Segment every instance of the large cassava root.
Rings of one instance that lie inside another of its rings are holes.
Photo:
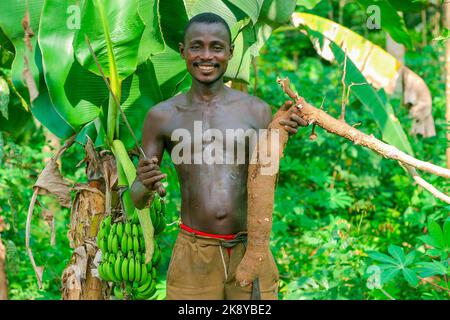
[[[261,269],[263,261],[267,258],[269,251],[269,243],[272,224],[272,217],[276,179],[279,169],[279,160],[283,155],[283,151],[288,139],[288,133],[279,122],[282,120],[289,120],[291,112],[297,112],[296,108],[292,107],[288,110],[280,109],[274,116],[272,122],[270,123],[267,131],[260,135],[258,142],[253,151],[252,156],[257,158],[249,164],[247,184],[248,196],[247,226],[248,230],[248,242],[245,254],[236,271],[236,280],[239,285],[246,286],[256,279]],[[273,159],[272,154],[276,154],[276,163],[263,163],[260,154],[267,152],[270,159]]]

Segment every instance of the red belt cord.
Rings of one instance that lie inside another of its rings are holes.
[[[191,228],[186,225],[182,223],[181,223],[180,227],[184,230],[197,235],[209,237],[218,239],[229,240],[234,239],[236,236],[236,234],[230,234],[226,235],[218,234],[212,234],[201,231]],[[230,257],[232,248],[226,248],[227,250],[228,256]]]

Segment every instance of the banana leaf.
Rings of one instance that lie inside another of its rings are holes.
[[[41,12],[44,4],[43,0],[30,1],[27,8],[27,2],[20,0],[5,0],[0,2],[0,12],[7,12],[9,13],[0,15],[0,27],[3,31],[5,36],[13,43],[16,54],[11,69],[11,76],[13,84],[18,93],[31,105],[30,109],[33,114],[43,125],[60,138],[69,138],[75,131],[72,125],[61,115],[52,102],[50,97],[44,80],[41,51],[39,47],[37,34],[39,27]],[[24,31],[20,21],[24,18],[28,8],[29,17],[29,26],[34,35],[29,37],[29,44],[32,50],[31,53],[24,41]],[[23,71],[28,70],[28,76],[24,78]],[[25,58],[28,62],[28,68],[25,65]],[[32,89],[31,83],[37,90]],[[32,91],[32,95],[30,97],[30,91]]]
[[[245,15],[249,17],[253,23],[254,24],[256,24],[258,20],[264,1],[265,0],[255,0],[251,1],[245,0],[225,0],[224,2],[229,6],[231,5],[230,4],[236,7],[240,10],[245,13]]]
[[[367,12],[368,7],[375,6],[380,10],[380,26],[384,31],[388,32],[391,36],[396,42],[404,44],[407,48],[412,49],[412,40],[409,34],[407,29],[403,18],[397,12],[396,8],[393,7],[389,1],[385,0],[356,0]],[[401,1],[408,3],[411,1]]]
[[[7,50],[12,53],[16,53],[15,52],[14,46],[10,40],[5,34],[1,28],[0,29],[0,47],[1,47]]]
[[[164,51],[165,45],[162,34],[161,30],[159,10],[159,1],[155,0],[138,0],[138,13],[145,25],[145,28],[141,40],[139,47],[138,58],[138,65],[143,63],[153,55],[160,52]]]
[[[141,37],[144,30],[144,25],[137,11],[137,1],[115,0],[95,0],[93,1],[86,1],[81,22],[81,28],[76,37],[74,44],[76,56],[81,65],[96,74],[100,75],[98,68],[90,52],[85,40],[85,35],[87,35],[101,66],[107,77],[113,76],[111,69],[117,68],[117,72],[120,81],[130,75],[136,70],[137,66],[139,47]]]
[[[429,0],[389,0],[389,2],[393,8],[394,7],[397,11],[410,12],[418,12],[426,8],[428,4]],[[441,0],[435,0],[435,2],[439,1]]]
[[[39,67],[33,56],[38,53],[36,31],[38,30],[41,12],[44,0],[38,0],[30,2],[28,6],[29,20],[29,25],[35,36],[30,37],[30,42],[33,52],[30,52],[25,43],[24,38],[24,30],[20,21],[25,17],[27,6],[26,1],[20,0],[2,0],[0,3],[0,10],[3,14],[0,15],[0,27],[3,31],[4,35],[11,41],[14,47],[16,55],[12,65],[11,76],[14,86],[25,99],[29,102],[29,95],[27,87],[22,76],[22,72],[24,69],[24,62],[25,56],[28,58],[30,71],[36,84],[39,82]]]
[[[52,100],[59,113],[65,119],[78,131],[81,126],[93,120],[99,115],[101,104],[107,97],[107,91],[104,83],[101,77],[93,74],[79,65],[78,61],[75,60],[72,43],[77,32],[77,29],[67,27],[67,15],[63,14],[67,12],[70,7],[76,5],[83,6],[84,1],[70,0],[62,2],[57,0],[46,0],[42,12],[41,25],[39,31],[39,45],[41,49],[43,57],[44,73],[45,80]]]
[[[145,117],[150,108],[163,100],[163,96],[157,81],[155,70],[151,61],[149,59],[146,63],[139,65],[135,73],[123,81],[122,86],[122,98],[121,107],[125,114],[138,140],[141,141],[142,133],[142,128]],[[119,136],[128,150],[136,145],[130,133],[128,128],[125,124],[123,119],[120,115],[120,131]]]
[[[318,3],[322,1],[323,0],[297,0],[297,6],[302,6],[309,10],[312,10]]]
[[[166,0],[162,1],[159,1],[159,8],[161,28],[164,40],[166,45],[170,47],[173,51],[178,52],[178,47],[179,43],[183,41],[183,37],[184,27],[187,23],[189,19],[186,10],[183,0]]]
[[[391,105],[379,95],[373,87],[368,84],[364,85],[352,86],[351,91],[363,105],[367,111],[371,113],[373,118],[376,122],[381,131],[382,139],[388,143],[413,156],[413,150],[401,125],[395,114]],[[334,56],[342,68],[344,66],[345,54],[342,48],[319,32],[312,30],[305,26],[308,34],[313,40],[322,43],[326,41],[330,41],[330,48]],[[348,87],[353,83],[365,83],[366,79],[351,59],[347,59],[345,72],[346,72],[345,82]]]
[[[387,93],[392,94],[395,88],[397,80],[400,76],[401,63],[394,57],[380,47],[376,45],[349,29],[328,19],[311,14],[305,13],[297,12],[292,15],[292,19],[294,26],[306,26],[311,30],[319,32],[325,36],[320,46],[317,41],[313,43],[320,56],[329,61],[333,61],[334,56],[328,45],[328,41],[332,41],[342,48],[346,48],[348,56],[361,72],[370,84],[371,83],[377,89],[383,88]]]

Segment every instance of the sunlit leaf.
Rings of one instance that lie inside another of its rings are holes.
[[[415,259],[415,251],[412,251],[408,254],[407,254],[404,260],[404,265],[407,266],[413,263]]]
[[[430,220],[428,224],[428,231],[431,238],[432,238],[436,248],[443,248],[445,247],[444,242],[444,238],[443,233],[439,225],[436,221],[432,220]]]
[[[109,39],[112,45],[112,53],[114,57],[117,70],[120,79],[124,79],[130,75],[136,70],[137,64],[140,41],[144,30],[144,25],[137,11],[137,1],[115,0],[95,0],[93,1],[86,1],[81,22],[81,28],[76,37],[74,43],[76,56],[80,64],[94,73],[100,75],[98,68],[90,52],[85,40],[85,35],[88,37],[94,51],[105,74],[110,77],[110,69],[112,63],[108,45]]]
[[[381,277],[381,283],[384,284],[385,284],[391,280],[397,275],[398,275],[401,269],[397,268],[386,268],[382,270]]]
[[[338,191],[335,189],[329,189],[328,192],[329,195],[328,204],[331,209],[335,209],[339,208],[344,209],[352,205],[353,201],[353,198],[343,191]]]
[[[323,0],[297,0],[297,4],[298,6],[302,6],[308,9],[308,10],[312,10],[318,3],[322,1]]]
[[[378,252],[373,251],[369,251],[368,254],[371,259],[387,264],[397,265],[398,264],[396,260],[395,260],[391,257],[385,254]]]
[[[158,84],[159,84],[163,99],[168,99],[180,91],[190,86],[191,77],[187,71],[185,62],[177,51],[172,50],[170,47],[166,47],[164,52],[155,55],[150,59],[153,64]]]
[[[450,249],[450,220],[446,220],[444,224],[443,231],[444,235],[444,239],[445,245],[447,249]]]
[[[436,275],[447,275],[448,273],[448,267],[446,266],[441,262],[437,261],[432,261],[434,262],[422,262],[418,263],[418,271],[420,276],[426,278],[426,277],[430,277]]]
[[[405,260],[405,256],[404,253],[403,248],[400,247],[395,245],[391,245],[388,247],[388,251],[390,254],[398,263],[403,265]]]
[[[56,0],[46,0],[42,12],[41,28],[39,30],[39,42],[43,57],[44,75],[48,90],[53,103],[59,114],[77,130],[81,126],[97,117],[100,111],[100,107],[102,103],[107,96],[105,85],[102,79],[93,75],[88,71],[82,68],[75,59],[72,45],[75,35],[78,30],[73,26],[68,25],[68,18],[66,13],[71,6],[82,6],[85,1],[80,2],[75,0],[71,0],[63,2]]]
[[[405,269],[402,269],[403,274],[405,278],[410,285],[415,286],[418,284],[419,280],[419,279],[414,271],[408,268],[403,268]]]
[[[161,30],[160,22],[159,9],[159,1],[155,0],[138,0],[138,12],[141,18],[145,25],[145,28],[139,45],[138,64],[140,64],[144,62],[153,55],[163,51],[165,46]]]
[[[150,60],[148,62],[140,65],[134,74],[123,81],[122,88],[122,102],[121,106],[138,140],[141,141],[143,121],[149,109],[163,100],[163,99],[153,66]],[[135,146],[135,142],[121,115],[119,115],[120,119],[120,137],[127,149],[129,149]]]

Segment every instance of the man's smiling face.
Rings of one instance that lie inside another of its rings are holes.
[[[233,47],[230,43],[230,39],[226,27],[219,23],[193,23],[186,32],[184,43],[180,43],[180,53],[186,62],[187,68],[192,77],[201,83],[206,84],[212,84],[221,78],[227,69],[228,63],[232,56],[233,51]]]

